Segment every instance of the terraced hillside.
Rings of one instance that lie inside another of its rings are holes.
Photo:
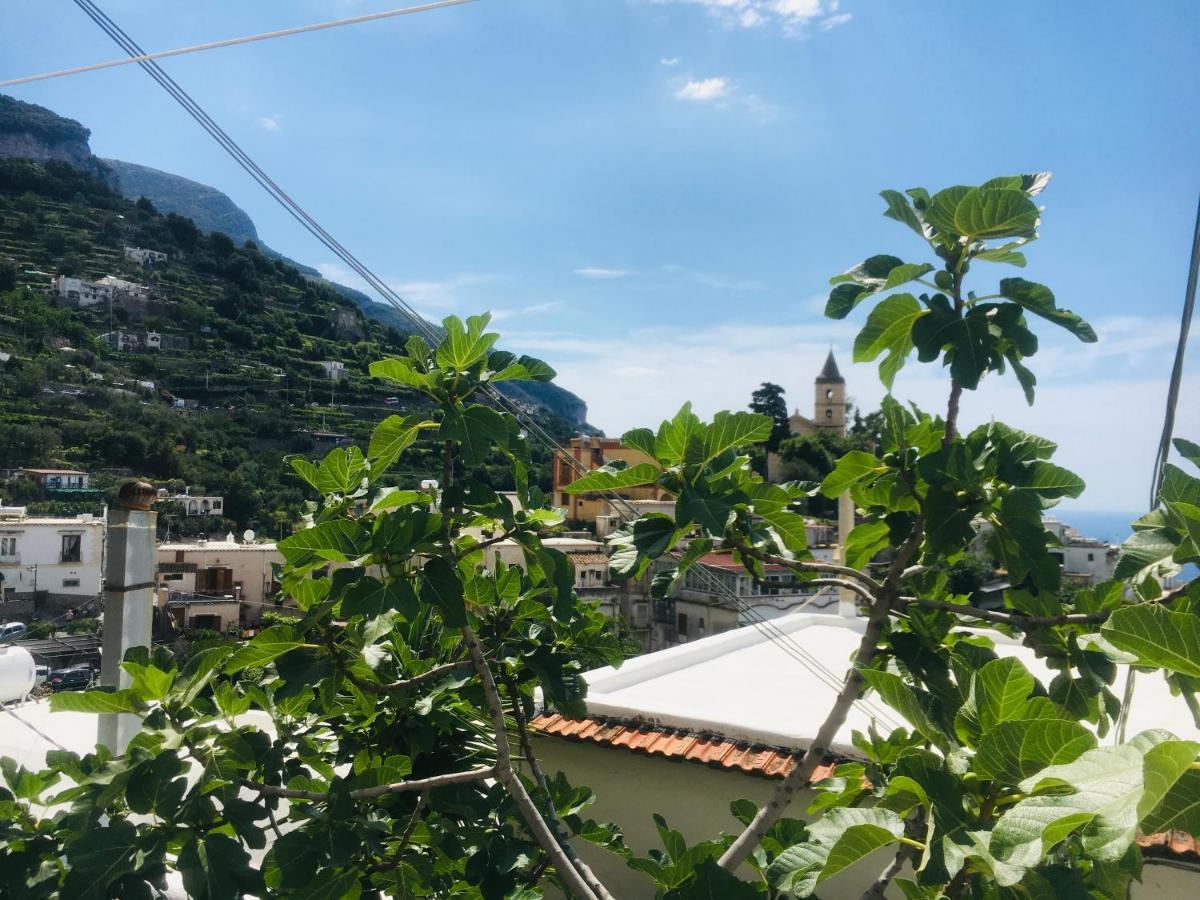
[[[225,497],[225,519],[174,521],[173,532],[256,529],[274,536],[300,517],[305,495],[283,469],[287,453],[316,454],[338,442],[364,442],[374,424],[387,415],[415,410],[417,398],[368,377],[366,365],[384,355],[402,353],[403,334],[372,319],[326,284],[312,281],[293,267],[264,255],[250,242],[238,247],[222,233],[205,233],[181,215],[161,215],[148,200],[130,202],[87,173],[62,162],[0,159],[0,468],[64,465],[100,473],[102,486],[132,475]],[[119,279],[111,297],[94,303],[51,295],[54,278]],[[428,446],[412,447],[398,478],[412,484],[436,471]],[[168,253],[168,259],[149,267],[126,258],[126,246]],[[44,501],[16,482],[0,483],[4,502]],[[573,433],[574,426],[528,405],[559,438]],[[321,362],[343,363],[342,380],[330,380]],[[548,459],[542,459],[538,477],[549,482]],[[484,478],[503,471],[484,467]],[[121,291],[120,281],[140,286]]]

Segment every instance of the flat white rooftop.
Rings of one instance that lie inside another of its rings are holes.
[[[862,633],[864,622],[826,614],[803,612],[771,619],[772,632],[783,632],[799,649],[786,648],[760,627],[748,626],[629,660],[619,669],[607,667],[587,673],[589,715],[715,734],[731,739],[799,749],[808,745],[827,714]],[[1135,692],[1127,729],[1128,737],[1150,728],[1164,728],[1181,737],[1200,741],[1200,734],[1182,698],[1172,696],[1161,675],[1140,675],[1135,682]],[[850,740],[854,730],[865,731],[875,715],[880,732],[906,722],[873,694],[865,705],[856,703],[833,744],[835,754],[858,756]],[[1054,676],[1030,649],[992,632],[984,632],[995,641],[997,654],[1017,657],[1044,686]],[[815,660],[836,678],[821,678],[811,670]],[[1124,686],[1124,668],[1112,690],[1119,696]]]

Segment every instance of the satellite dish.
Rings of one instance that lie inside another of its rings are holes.
[[[251,529],[247,529],[243,534],[243,539],[244,543],[252,543],[256,536],[255,532]]]

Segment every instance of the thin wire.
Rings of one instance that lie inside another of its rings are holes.
[[[1155,458],[1152,475],[1149,507],[1151,511],[1157,508],[1165,469],[1171,449],[1177,407],[1182,381],[1185,355],[1196,298],[1198,274],[1200,270],[1200,204],[1198,204],[1196,222],[1178,340],[1168,390],[1163,428]],[[1125,741],[1128,719],[1134,693],[1136,674],[1132,665],[1127,671],[1121,706],[1114,730],[1114,740],[1118,745]]]
[[[150,53],[143,53],[136,56],[0,81],[0,87],[5,87],[89,72],[139,62],[159,59],[272,39],[321,30],[329,29],[466,4],[477,0],[439,0],[427,4],[278,30],[241,37],[214,41],[186,47]]]
[[[55,747],[66,752],[67,748],[18,715],[5,704],[0,704],[2,709],[35,734]]]
[[[140,60],[138,64],[160,84],[225,150],[307,230],[348,265],[410,321],[420,334],[435,343],[439,336],[434,327],[389,286],[343,246],[261,169],[229,135],[153,60]],[[843,681],[755,610],[745,604],[729,589],[717,581],[718,590],[726,593],[737,609],[751,619],[753,625],[775,643],[792,647],[789,655],[824,682],[839,690]],[[512,413],[526,429],[556,455],[560,454],[580,471],[587,472],[580,461],[574,459],[535,421],[515,403],[489,384],[484,389],[498,405]],[[143,50],[91,0],[75,0],[76,4],[107,34],[132,56],[145,55]],[[614,494],[610,498],[621,504],[636,518],[637,514],[624,498]],[[868,701],[857,701],[865,708]]]

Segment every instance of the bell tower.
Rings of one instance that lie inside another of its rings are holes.
[[[844,436],[846,432],[845,380],[841,375],[831,349],[820,373],[815,380],[814,425],[819,430],[831,430],[840,435]]]

